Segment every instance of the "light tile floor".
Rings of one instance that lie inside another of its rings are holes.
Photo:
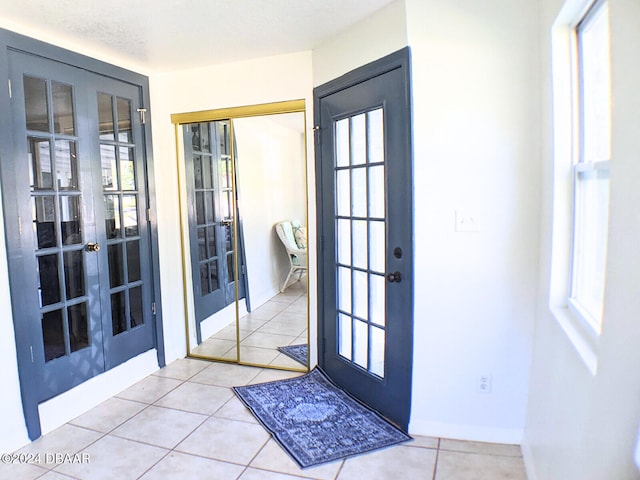
[[[410,442],[348,459],[301,470],[271,438],[233,393],[230,387],[290,377],[297,373],[187,359],[182,359],[171,364],[88,412],[18,451],[34,459],[40,453],[40,464],[0,464],[0,478],[15,480],[135,480],[284,480],[307,479],[330,480],[392,480],[416,479],[439,480],[527,480],[519,446],[476,443],[417,436]]]
[[[277,348],[283,346],[308,343],[306,281],[302,280],[290,285],[285,292],[280,293],[241,318],[239,322],[240,348],[240,360],[245,363],[276,366],[283,368],[300,369],[304,367],[289,357],[279,352]],[[236,326],[233,322],[192,349],[194,353],[221,359],[235,360],[237,356],[236,340]]]

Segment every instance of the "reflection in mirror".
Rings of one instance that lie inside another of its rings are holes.
[[[250,312],[239,318],[240,346],[240,358],[242,362],[299,369],[307,367],[307,265],[306,242],[307,209],[305,157],[304,112],[234,119],[233,124],[237,146],[237,162],[239,210],[246,255],[248,297],[250,302]],[[303,364],[293,358],[302,358]]]
[[[269,104],[265,113],[260,106],[224,110],[224,117],[217,111],[173,115],[173,121],[181,127],[176,129],[183,151],[181,157],[184,179],[182,185],[187,198],[182,214],[188,221],[188,231],[184,234],[185,262],[191,265],[191,292],[184,290],[189,313],[187,323],[189,351],[191,356],[285,369],[304,370],[308,368],[307,229],[306,151],[304,101],[295,101],[296,109],[289,106],[280,113],[268,108],[278,104]],[[194,117],[198,122],[187,122]]]

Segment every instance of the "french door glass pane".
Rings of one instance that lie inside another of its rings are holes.
[[[350,185],[349,187],[350,177],[350,171],[345,169],[336,171],[336,181],[337,215],[342,216],[350,216],[351,212]]]
[[[349,119],[344,119],[336,122],[336,132],[335,136],[336,140],[336,167],[342,167],[349,166]]]
[[[49,255],[43,255],[38,257],[39,286],[41,306],[45,306],[57,303],[61,301],[60,281],[59,262],[59,254],[51,254]]]
[[[112,288],[120,286],[124,284],[123,255],[121,242],[108,246],[108,261],[109,267],[110,287]]]
[[[105,209],[105,222],[107,239],[112,239],[119,238],[121,234],[121,229],[122,227],[120,217],[120,197],[117,195],[105,195],[104,197]]]
[[[351,118],[351,165],[360,165],[366,163],[366,133],[365,114],[361,114]]]
[[[342,264],[347,265],[351,264],[351,222],[346,219],[338,219],[337,224],[336,233],[338,246],[337,247],[338,254],[337,261]]]
[[[136,186],[134,156],[134,149],[129,147],[119,147],[120,161],[121,190],[136,190]]]
[[[37,245],[38,249],[50,248],[57,246],[57,229],[55,221],[55,196],[40,196],[32,197],[32,219],[37,240]]]
[[[130,324],[131,328],[135,328],[135,327],[143,324],[143,314],[142,291],[142,287],[138,286],[130,289],[129,292],[130,307],[129,311],[130,313]]]
[[[118,190],[119,186],[116,162],[115,146],[111,145],[101,145],[100,149],[102,172],[102,184],[104,190]]]
[[[353,266],[358,268],[367,269],[368,265],[368,243],[367,221],[363,220],[354,220],[352,223],[353,230],[352,235],[353,247]]]
[[[54,128],[54,133],[67,135],[71,136],[75,135],[73,99],[72,87],[70,85],[52,81],[52,97]]]
[[[77,167],[77,163],[76,142],[67,140],[55,140],[55,147],[56,181],[59,190],[75,190],[78,188]]]
[[[70,351],[73,352],[80,350],[90,345],[89,336],[87,309],[86,302],[69,306],[67,309],[67,315],[70,344]]]
[[[67,300],[73,299],[85,295],[84,270],[84,254],[82,250],[76,250],[64,252],[63,256],[65,277],[66,293]]]
[[[338,324],[341,335],[340,335],[338,343],[338,348],[339,354],[349,360],[353,359],[352,358],[352,321],[351,317],[341,313],[339,313],[338,316],[339,320]]]
[[[63,245],[70,245],[83,243],[81,227],[81,211],[80,196],[60,196],[61,241]]]
[[[134,240],[126,242],[127,264],[127,274],[129,283],[140,281],[141,279],[140,249],[138,240]]]
[[[130,100],[122,98],[117,98],[118,132],[118,142],[132,143],[132,132],[131,109],[131,104]]]
[[[24,76],[23,80],[25,101],[26,121],[26,126],[27,130],[39,131],[46,132],[50,132],[49,113],[49,106],[46,80],[27,76]]]
[[[377,109],[367,113],[368,131],[368,151],[367,151],[369,163],[380,163],[384,162],[384,136],[383,113],[383,109]]]
[[[49,139],[45,139],[33,137],[28,137],[28,143],[29,147],[28,154],[30,158],[30,184],[32,190],[53,190],[53,168],[52,164]]]
[[[351,279],[351,269],[343,267],[338,267],[337,293],[338,299],[338,308],[342,311],[349,313],[351,313],[352,296]]]
[[[355,320],[354,327],[354,333],[353,346],[354,350],[353,355],[353,361],[358,365],[366,369],[368,365],[368,347],[369,339],[367,323],[359,320]]]
[[[137,195],[123,195],[122,199],[123,217],[124,221],[125,235],[128,237],[139,235],[138,218],[137,199]]]
[[[100,140],[104,140],[111,141],[115,140],[115,135],[113,111],[112,98],[110,94],[98,93],[97,99],[98,103],[99,131],[99,136]]]
[[[111,294],[111,303],[112,325],[112,332],[114,336],[127,331],[126,318],[126,307],[125,292],[122,291]]]
[[[41,318],[44,349],[45,361],[49,361],[64,356],[66,353],[64,332],[63,323],[62,310],[55,310],[55,311],[43,313]]]
[[[366,178],[367,168],[357,168],[352,170],[351,180],[352,178],[352,190],[351,194],[352,200],[352,215],[355,217],[367,217],[367,182]]]
[[[385,312],[386,308],[385,289],[385,279],[384,275],[370,274],[369,278],[370,282],[369,288],[370,296],[370,319],[372,323],[381,326],[385,326],[385,321],[386,317]]]

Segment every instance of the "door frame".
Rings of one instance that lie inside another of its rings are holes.
[[[6,89],[9,81],[9,50],[44,58],[81,69],[135,86],[138,90],[140,103],[147,109],[146,121],[142,132],[143,138],[142,145],[146,158],[146,174],[147,204],[150,212],[156,212],[155,188],[150,116],[149,109],[150,102],[148,77],[126,69],[4,29],[0,29],[0,80]],[[41,436],[38,393],[31,380],[37,372],[29,350],[31,330],[26,322],[18,322],[16,313],[21,309],[12,296],[11,300],[16,351],[22,405],[29,439],[33,440]],[[156,308],[153,318],[154,323],[155,345],[159,367],[163,367],[165,363],[159,269],[157,219],[155,214],[150,214],[149,222],[152,278],[152,298]],[[14,158],[13,120],[9,94],[0,94],[0,126],[0,172],[5,182],[16,182],[17,169],[14,162],[2,162],[3,159]],[[17,291],[24,287],[20,279],[24,278],[24,269],[19,239],[11,238],[6,228],[7,217],[19,218],[18,203],[2,194],[2,210],[5,223],[6,251],[10,284],[10,291]]]
[[[321,99],[398,69],[402,72],[405,91],[403,93],[403,108],[406,115],[404,120],[407,124],[406,135],[400,140],[403,152],[410,163],[407,168],[406,192],[410,197],[409,201],[413,208],[413,184],[412,115],[410,56],[409,46],[355,69],[314,89],[314,118],[316,174],[317,241],[318,247],[317,264],[318,300],[317,304],[318,320],[318,364],[323,369],[327,356],[325,334],[325,308],[324,301],[326,276],[332,274],[332,269],[327,267],[327,257],[333,250],[326,247],[326,237],[323,225],[326,215],[333,217],[334,212],[324,212],[324,193],[320,183],[324,177],[326,168],[333,170],[333,162],[323,161],[322,152],[322,131],[320,127],[322,114]],[[406,422],[402,421],[400,427],[407,430],[411,407],[411,395],[413,356],[413,300],[414,296],[413,267],[414,250],[413,233],[413,211],[408,216],[409,222],[407,235],[411,240],[411,248],[403,254],[404,260],[412,267],[410,275],[403,275],[403,282],[410,283],[408,296],[412,299],[407,306],[407,313],[410,317],[411,331],[407,333],[409,337],[409,348],[395,357],[404,357],[407,367],[403,373],[403,394],[408,399],[407,404],[403,406],[406,414]]]

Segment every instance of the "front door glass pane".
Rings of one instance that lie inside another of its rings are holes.
[[[338,317],[338,336],[337,347],[339,355],[376,377],[385,377],[385,337],[386,283],[385,276],[386,254],[385,174],[383,108],[376,109],[335,122],[336,153],[335,176],[335,215],[337,243],[336,256],[337,272],[336,270]]]

